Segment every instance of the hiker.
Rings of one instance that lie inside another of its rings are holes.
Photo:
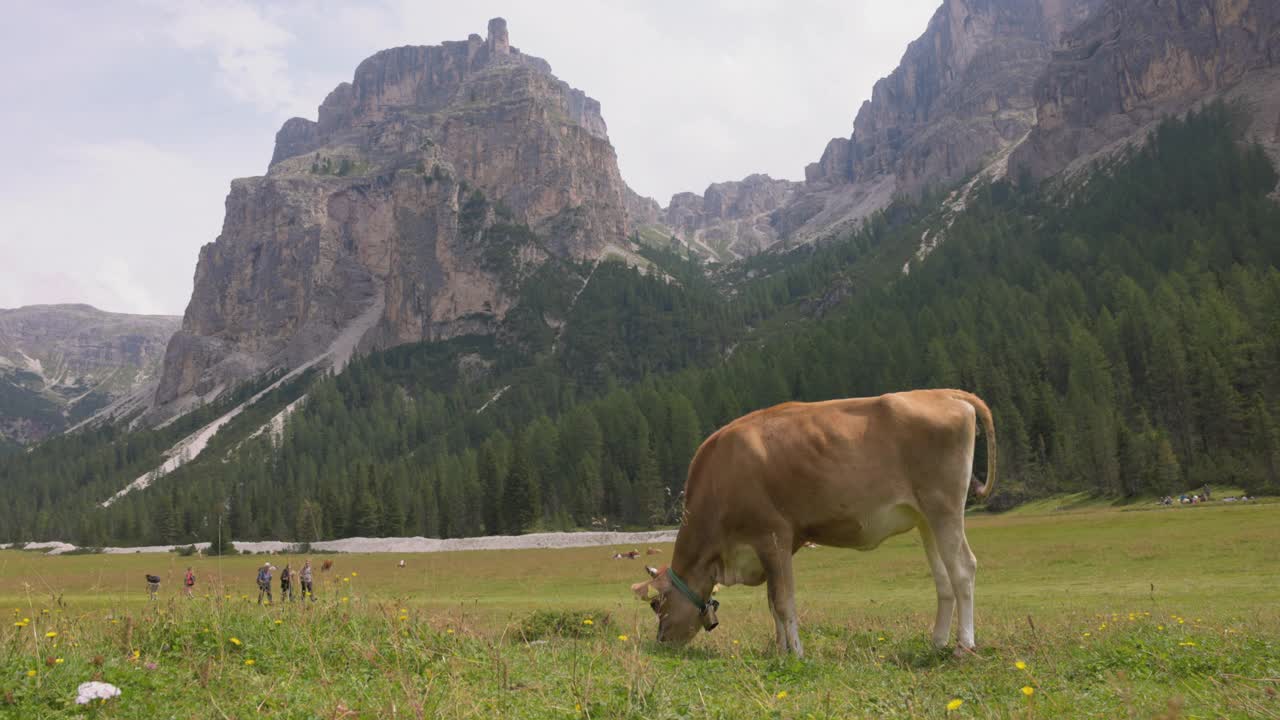
[[[195,582],[195,576],[192,567],[188,566],[186,569],[184,579],[184,593],[186,597],[191,598],[193,597],[193,589]]]
[[[301,583],[302,599],[310,598],[314,602],[314,596],[312,586],[312,573],[311,564],[309,560],[306,560],[299,576]]]
[[[152,601],[156,600],[161,580],[159,576],[150,574],[146,574],[146,578],[149,595]]]
[[[257,577],[257,583],[259,588],[258,603],[260,606],[263,601],[264,592],[269,606],[273,601],[271,584],[272,576],[271,574],[272,568],[268,561],[259,569]]]
[[[282,601],[290,601],[293,599],[292,586],[292,573],[290,565],[287,562],[282,571],[280,580],[281,584]]]

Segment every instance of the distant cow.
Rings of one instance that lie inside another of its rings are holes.
[[[402,559],[398,562],[398,567],[402,569],[406,567],[406,561]]]
[[[879,396],[814,403],[787,403],[746,415],[713,433],[696,452],[687,479],[684,517],[668,568],[647,568],[652,579],[631,587],[640,598],[648,601],[659,619],[658,641],[685,644],[702,628],[716,628],[718,602],[710,597],[715,583],[757,585],[767,582],[779,648],[801,656],[791,556],[809,540],[829,546],[871,550],[889,537],[919,527],[935,582],[938,604],[932,639],[939,648],[949,642],[953,611],[959,606],[958,654],[974,647],[973,592],[976,563],[964,533],[964,509],[970,486],[983,498],[993,490],[996,473],[996,439],[990,411],[980,397],[958,390],[923,390]],[[987,445],[987,476],[984,484],[971,479],[977,424],[981,422]]]
[[[332,569],[333,565],[333,560],[325,560],[322,564],[321,568],[322,572],[326,572]]]
[[[658,555],[662,553],[661,549],[651,547],[647,549],[645,554],[650,556],[654,555]]]
[[[638,550],[633,549],[624,553],[620,552],[614,554],[612,559],[634,559],[638,558],[640,554]]]

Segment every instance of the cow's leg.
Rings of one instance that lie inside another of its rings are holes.
[[[767,595],[770,612],[775,621],[775,632],[777,648],[779,652],[785,652],[788,645],[786,626],[775,608],[772,590],[768,590]]]
[[[778,633],[780,651],[789,651],[799,657],[804,655],[798,632],[798,622],[794,594],[794,582],[792,568],[792,557],[788,547],[762,553],[761,560],[766,571],[770,604],[774,617]]]
[[[920,532],[934,579],[937,596],[937,609],[932,634],[932,641],[936,648],[946,647],[950,638],[951,625],[955,609],[955,594],[947,568],[938,547],[937,541],[926,519],[921,521],[918,527]]]
[[[962,515],[951,517],[944,517],[935,529],[939,551],[945,564],[958,605],[959,613],[958,645],[960,650],[970,650],[974,648],[974,582],[976,570],[976,560],[967,542],[965,535]]]

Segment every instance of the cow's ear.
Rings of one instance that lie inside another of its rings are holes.
[[[644,582],[633,584],[631,587],[632,592],[636,595],[639,600],[644,601],[648,601],[649,588],[651,584],[651,581]]]
[[[657,578],[659,572],[658,569],[651,566],[646,566],[646,570],[651,578]]]

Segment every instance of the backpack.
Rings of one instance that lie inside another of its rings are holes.
[[[185,575],[184,581],[187,586],[193,586],[195,583],[194,573],[189,571]]]
[[[149,584],[158,584],[161,582],[161,578],[155,575],[147,574],[146,579]]]

